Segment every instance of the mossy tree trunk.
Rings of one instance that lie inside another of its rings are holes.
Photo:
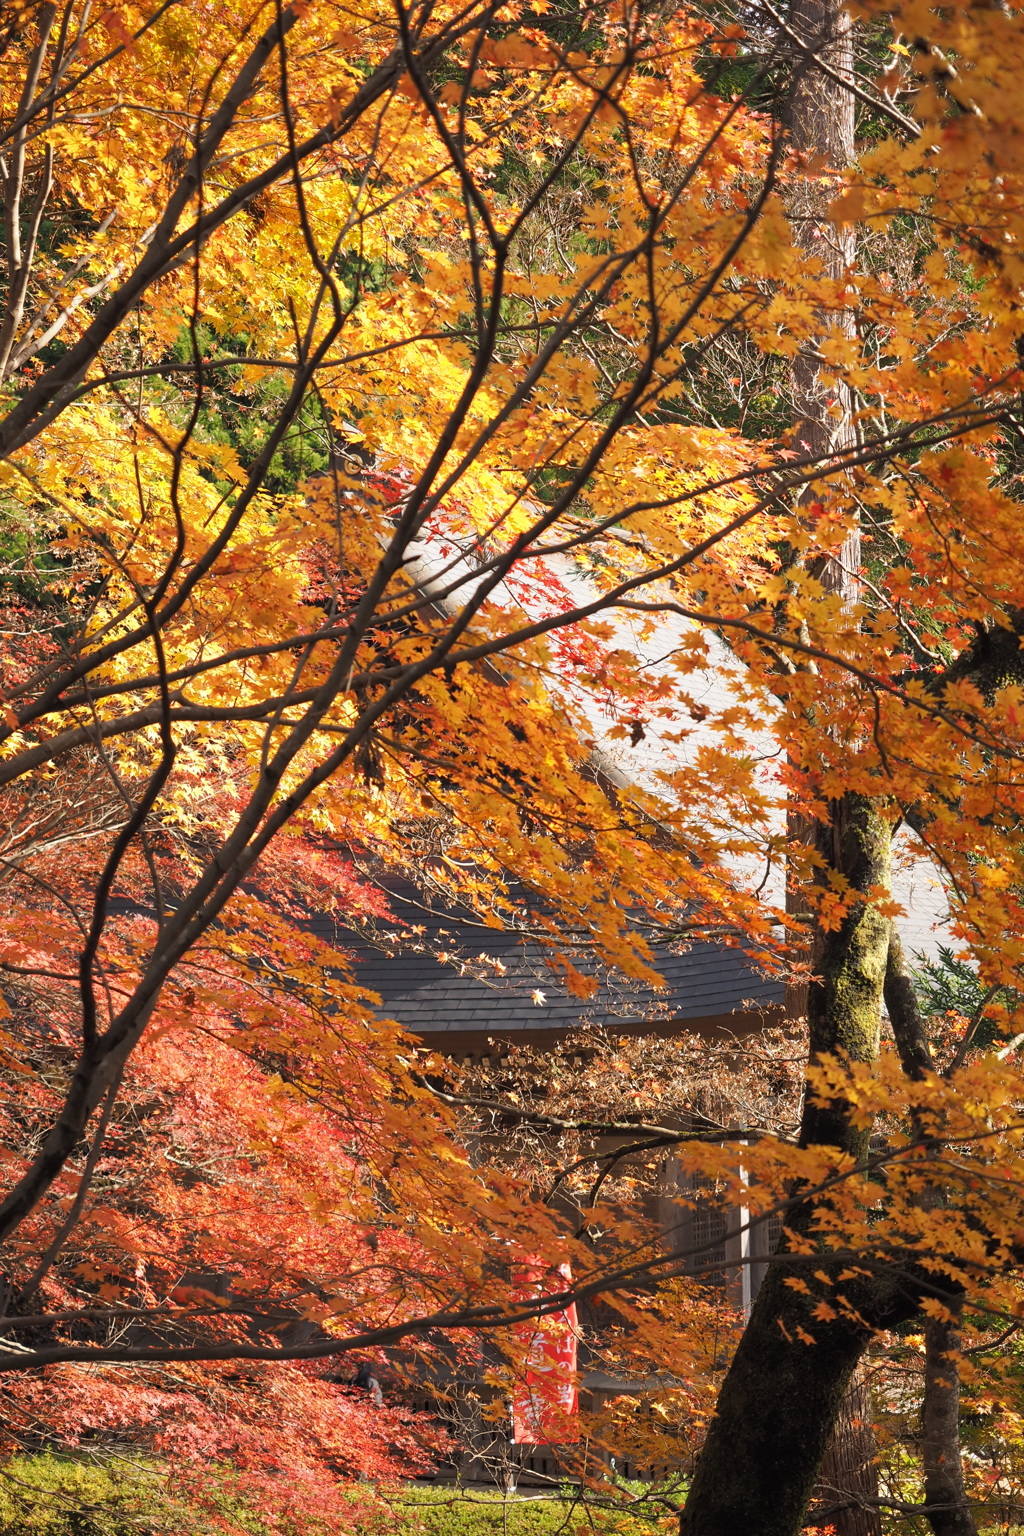
[[[840,1424],[831,1455],[846,1464],[856,1440],[859,1481],[863,1505],[833,1516],[843,1536],[876,1536],[879,1516],[869,1507],[872,1460],[871,1433],[855,1371],[866,1341],[863,1331],[843,1322],[825,1326],[812,1314],[818,1298],[801,1295],[785,1284],[785,1269],[775,1265],[760,1293],[726,1382],[681,1522],[682,1532],[703,1536],[786,1536],[799,1530],[821,1463]],[[790,12],[794,78],[787,107],[791,140],[813,172],[791,192],[788,212],[796,239],[831,278],[840,279],[856,255],[853,231],[837,229],[827,214],[833,192],[821,170],[842,171],[854,156],[854,100],[843,83],[853,71],[851,22],[838,0],[797,0]],[[812,1056],[837,1051],[868,1062],[877,1056],[890,924],[867,899],[854,904],[838,932],[819,931],[814,939],[807,1005]],[[823,824],[792,823],[790,835],[815,844],[825,867],[844,876],[857,893],[889,888],[892,820],[886,809],[853,795],[833,803]],[[854,441],[852,403],[844,386],[823,385],[818,348],[810,346],[795,359],[792,381],[796,447],[827,469]],[[802,1141],[836,1145],[858,1157],[866,1154],[868,1133],[854,1128],[842,1106],[827,1110],[806,1106]],[[852,602],[856,598],[860,538],[853,528],[838,556],[817,573],[824,585]],[[848,329],[847,316],[823,318],[823,327]],[[822,487],[810,485],[802,500],[818,500]]]
[[[836,1420],[869,1335],[863,1327],[842,1318],[825,1324],[813,1314],[820,1297],[787,1287],[784,1257],[768,1272],[724,1384],[680,1522],[681,1536],[797,1536]],[[862,899],[854,902],[837,931],[818,933],[808,1000],[811,1056],[840,1050],[856,1061],[876,1059],[891,925],[869,898],[869,892],[889,889],[893,820],[884,807],[852,794],[831,805],[829,820],[818,828],[817,843],[828,867],[842,874]],[[867,1150],[868,1132],[854,1125],[842,1105],[823,1108],[807,1103],[800,1135],[804,1144],[828,1143],[863,1158]],[[901,1293],[876,1284],[870,1297],[857,1297],[857,1310],[876,1322],[899,1310]],[[809,1213],[794,1212],[792,1224],[805,1224]]]

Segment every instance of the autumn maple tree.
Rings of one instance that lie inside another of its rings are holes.
[[[810,1059],[799,1132],[760,1126],[742,1153],[679,1130],[680,1164],[740,1192],[757,1221],[783,1214],[787,1233],[725,1376],[682,1517],[684,1532],[796,1532],[845,1393],[869,1342],[922,1316],[955,1334],[963,1315],[1000,1328],[1020,1303],[1020,1069],[1012,1042],[1021,932],[1019,435],[1020,23],[1013,11],[892,5],[740,15],[518,4],[125,5],[99,13],[70,0],[10,9],[0,38],[6,288],[0,335],[0,483],[7,592],[2,746],[5,1023],[4,1369],[25,1415],[84,1379],[112,1405],[118,1368],[137,1367],[135,1401],[96,1419],[171,1413],[168,1368],[188,1369],[196,1443],[241,1460],[298,1364],[398,1342],[427,1351],[563,1304],[510,1283],[517,1263],[572,1269],[575,1293],[616,1306],[633,1342],[686,1370],[684,1255],[666,1252],[634,1216],[608,1207],[601,1244],[576,1234],[508,1168],[476,1165],[409,1040],[351,982],[343,934],[381,911],[381,872],[409,871],[490,922],[542,936],[566,985],[585,992],[578,952],[650,981],[652,944],[720,934],[806,992]],[[912,988],[892,886],[893,839],[907,825],[944,875],[955,936],[978,969],[1003,1044],[985,1054],[975,1031],[937,1057]],[[709,398],[737,355],[789,399],[781,420],[731,419]],[[308,1466],[343,1466],[331,1382],[308,1386]],[[364,1458],[418,1457],[416,1424],[376,1428],[363,1411]],[[887,65],[876,79],[855,67],[857,27]],[[310,913],[334,917],[334,945],[310,937]],[[929,1519],[965,1511],[934,1484]],[[709,670],[723,681],[713,709],[696,697]],[[212,1434],[229,1395],[234,1439]],[[858,157],[854,106],[872,126]],[[884,999],[896,1048],[880,1047]],[[655,752],[634,772],[629,742]]]

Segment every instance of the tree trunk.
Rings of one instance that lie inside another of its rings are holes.
[[[856,238],[852,226],[837,227],[827,215],[834,193],[827,173],[844,171],[854,161],[854,98],[841,82],[853,75],[852,24],[839,0],[795,0],[791,13],[794,57],[794,79],[787,107],[792,146],[804,156],[811,174],[797,182],[789,196],[787,211],[795,239],[810,257],[820,261],[824,276],[840,281],[856,257]],[[795,450],[825,469],[833,457],[854,445],[853,402],[846,384],[824,384],[817,346],[812,343],[799,351],[792,370]],[[816,573],[825,586],[853,600],[857,591],[856,573],[860,562],[860,531],[853,527],[848,534],[837,559],[827,561]],[[852,335],[855,323],[851,311],[841,310],[821,316],[823,332],[837,329]],[[806,505],[820,498],[820,487],[811,483],[800,498]],[[814,60],[820,59],[832,73],[824,74]]]
[[[959,1346],[959,1337],[954,1323],[930,1318],[925,1327],[926,1358],[924,1398],[922,1408],[922,1458],[924,1471],[925,1511],[935,1536],[977,1536],[977,1529],[966,1499],[959,1442],[959,1373],[955,1356]]]
[[[936,1536],[977,1536],[976,1527],[965,1496],[959,1438],[959,1371],[956,1358],[960,1340],[955,1323],[929,1318],[925,1325],[926,1358],[924,1396],[922,1406],[922,1456],[925,1485],[925,1512]],[[928,1036],[898,933],[894,927],[891,935],[884,997],[904,1071],[911,1080],[921,1081],[934,1067]],[[926,1190],[926,1200],[941,1200],[941,1190]],[[959,1305],[951,1295],[945,1301],[953,1309]],[[915,1131],[921,1137],[926,1129],[917,1121]]]
[[[785,1285],[785,1254],[769,1270],[725,1381],[680,1523],[681,1536],[796,1536],[851,1379],[869,1333],[842,1319],[824,1323],[813,1315],[820,1294],[805,1295]],[[811,1055],[844,1050],[853,1060],[872,1061],[877,1056],[890,924],[869,901],[853,905],[836,932],[818,932],[813,959],[815,976],[807,991]],[[872,802],[850,795],[832,805],[830,821],[818,828],[817,842],[828,866],[841,872],[858,893],[889,888],[892,823]],[[843,1148],[857,1158],[866,1155],[869,1132],[855,1127],[841,1105],[823,1108],[807,1103],[800,1135],[803,1144],[824,1143]],[[845,1287],[859,1315],[878,1323],[888,1302],[875,1281],[870,1295],[855,1296]],[[789,1224],[800,1226],[802,1213],[796,1211]]]
[[[863,1370],[859,1368],[852,1377],[844,1397],[830,1443],[821,1464],[816,1494],[823,1508],[822,1522],[834,1526],[839,1536],[881,1536],[881,1518],[878,1506],[879,1484],[869,1385]]]
[[[811,1315],[811,1299],[783,1286],[783,1270],[773,1265],[766,1276],[721,1391],[716,1411],[680,1519],[680,1536],[794,1536],[800,1530],[817,1471],[849,1381],[866,1341],[850,1327],[821,1328]]]
[[[858,1385],[847,1395],[868,1335],[848,1321],[823,1322],[813,1314],[820,1296],[801,1294],[785,1284],[785,1256],[769,1270],[727,1376],[680,1522],[681,1536],[796,1536],[837,1420],[845,1425],[833,1459],[854,1463],[861,1483],[872,1475],[863,1425],[870,1424]],[[794,80],[789,102],[790,137],[812,172],[790,195],[789,215],[797,241],[830,279],[841,280],[856,253],[853,232],[838,230],[827,215],[833,192],[826,172],[849,166],[854,152],[854,100],[842,82],[853,74],[851,25],[838,0],[795,0],[790,23],[794,52]],[[807,1001],[811,1056],[840,1051],[861,1062],[877,1057],[890,922],[867,900],[849,910],[838,931],[815,933]],[[823,880],[834,869],[859,893],[889,888],[892,823],[886,807],[849,794],[830,805],[827,821],[813,825],[791,823],[790,833],[814,844],[824,861]],[[811,459],[824,479],[838,455],[854,443],[851,396],[845,386],[825,385],[817,347],[809,344],[795,360],[792,379],[796,452]],[[801,1131],[802,1143],[834,1145],[859,1158],[867,1153],[869,1132],[855,1127],[843,1104],[824,1108],[807,1104]],[[857,594],[859,531],[852,528],[837,556],[815,570],[824,585],[852,604]],[[854,1510],[844,1532],[875,1536],[877,1515]],[[836,307],[821,316],[822,330],[852,328],[852,317]],[[821,489],[811,483],[800,499],[804,506],[819,498]],[[789,1225],[801,1225],[801,1213],[793,1212]]]

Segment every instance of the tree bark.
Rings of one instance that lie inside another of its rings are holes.
[[[846,1393],[870,1333],[843,1318],[824,1323],[813,1314],[821,1295],[806,1295],[787,1286],[784,1252],[768,1272],[728,1373],[680,1522],[681,1536],[796,1536]],[[874,1061],[878,1051],[882,995],[889,945],[890,923],[869,900],[853,904],[838,930],[817,934],[808,1004],[811,1056],[842,1050],[855,1060]],[[851,795],[832,805],[830,820],[818,828],[818,846],[829,867],[843,874],[857,893],[889,888],[892,822],[873,802]],[[870,1134],[854,1125],[842,1105],[823,1108],[807,1103],[800,1135],[803,1144],[828,1143],[863,1158]],[[896,1311],[906,1298],[895,1283],[891,1298],[880,1283],[873,1283],[870,1292],[853,1303],[867,1323],[883,1321],[888,1307]],[[797,1210],[789,1224],[799,1226],[808,1214]]]
[[[956,1357],[960,1341],[954,1322],[930,1318],[925,1327],[926,1360],[924,1397],[922,1407],[922,1453],[925,1499],[924,1509],[935,1536],[977,1536],[977,1528],[966,1498],[959,1440],[959,1373]]]
[[[846,1320],[823,1322],[813,1314],[818,1300],[786,1286],[784,1254],[768,1273],[727,1376],[680,1522],[681,1536],[796,1536],[837,1421],[843,1426],[832,1460],[858,1464],[858,1480],[870,1479],[874,1456],[865,1443],[870,1419],[855,1372],[869,1335]],[[797,38],[788,111],[791,139],[812,172],[792,190],[788,212],[796,239],[826,277],[840,282],[856,254],[853,231],[837,229],[827,215],[833,194],[827,172],[846,169],[854,155],[854,103],[843,83],[853,72],[851,23],[839,0],[795,0],[790,25]],[[807,1004],[811,1058],[838,1051],[857,1061],[873,1061],[878,1053],[882,999],[891,924],[868,899],[854,903],[837,932],[818,931],[813,938]],[[790,835],[814,844],[825,865],[820,878],[837,871],[857,893],[889,888],[893,821],[886,806],[849,794],[831,804],[827,819],[813,826],[791,822]],[[817,460],[823,480],[855,438],[851,396],[844,385],[825,383],[819,349],[812,343],[802,349],[793,366],[794,447]],[[802,1144],[829,1144],[861,1158],[867,1154],[869,1131],[855,1127],[845,1105],[806,1104],[801,1132]],[[824,586],[852,605],[858,592],[859,530],[851,528],[840,551],[814,569]],[[877,1536],[878,1513],[854,1509],[843,1536]],[[852,330],[852,317],[836,303],[821,312],[821,330]],[[809,506],[821,493],[812,483],[800,500]],[[799,1226],[807,1216],[792,1212],[789,1224]]]
[[[850,936],[846,956],[830,954],[826,935],[819,935],[812,969],[836,976],[831,992],[811,986],[807,1002],[812,1056],[838,1047],[859,1059],[874,1059],[879,1047],[882,998],[892,937],[892,923],[866,911],[864,924]],[[839,1536],[881,1536],[881,1517],[877,1506],[878,1484],[875,1442],[869,1392],[862,1372],[853,1373],[838,1408],[832,1435],[826,1447],[816,1490],[817,1498],[827,1507],[836,1506],[827,1519]],[[805,1111],[804,1140],[810,1143],[845,1144],[854,1155],[865,1156],[868,1149],[868,1134],[854,1135],[834,1111],[820,1111],[812,1106]],[[892,826],[869,801],[856,801],[847,813],[863,820],[862,838],[878,843],[878,864],[888,886]],[[831,826],[821,829],[834,837],[840,832],[843,806],[834,809]]]
[[[884,991],[884,999],[904,1073],[913,1081],[921,1081],[928,1072],[935,1071],[929,1039],[898,929],[894,924],[891,930]]]
[[[858,1369],[852,1376],[842,1402],[832,1437],[821,1464],[816,1493],[824,1509],[823,1522],[834,1526],[839,1536],[881,1536],[881,1519],[878,1505],[879,1481],[869,1385],[863,1369]]]
[[[809,257],[820,262],[824,276],[837,281],[842,279],[856,256],[856,238],[852,226],[836,226],[827,214],[833,195],[827,173],[842,171],[854,161],[854,97],[840,82],[853,76],[852,23],[840,0],[796,0],[791,13],[791,31],[805,46],[795,46],[794,79],[787,107],[792,146],[804,156],[811,174],[796,183],[788,199],[788,216],[795,239]],[[801,349],[793,364],[794,445],[799,453],[810,455],[822,468],[855,442],[852,398],[845,383],[825,384],[818,347],[812,342]],[[849,531],[837,559],[826,561],[816,573],[825,586],[852,600],[857,592],[856,574],[860,561],[859,529]],[[822,329],[853,333],[855,319],[848,309],[821,314]],[[817,500],[821,491],[812,482],[800,498],[805,505]],[[827,75],[814,65],[817,57],[834,73]]]
[[[965,1496],[959,1433],[959,1373],[956,1357],[960,1342],[955,1322],[929,1318],[925,1326],[926,1361],[922,1419],[922,1458],[925,1488],[924,1511],[936,1536],[977,1536],[976,1526]],[[934,1067],[929,1040],[896,927],[891,934],[885,989],[885,1002],[904,1070],[909,1078],[920,1081]],[[948,1304],[954,1308],[958,1303],[949,1297]]]
[[[866,1340],[850,1326],[822,1328],[811,1316],[811,1299],[784,1286],[784,1270],[774,1265],[766,1276],[721,1391],[715,1415],[680,1519],[680,1536],[793,1536],[800,1530],[817,1471],[849,1381]]]

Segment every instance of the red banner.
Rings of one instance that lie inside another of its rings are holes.
[[[524,1347],[525,1373],[516,1383],[513,1395],[513,1443],[535,1445],[567,1444],[579,1440],[577,1382],[577,1311],[574,1302],[569,1307],[520,1325],[516,1331],[517,1338]],[[526,1296],[538,1296],[561,1288],[551,1283],[550,1271],[544,1285],[545,1272],[540,1267],[525,1272]],[[558,1267],[558,1275],[567,1285],[571,1283],[571,1269],[565,1264]]]

